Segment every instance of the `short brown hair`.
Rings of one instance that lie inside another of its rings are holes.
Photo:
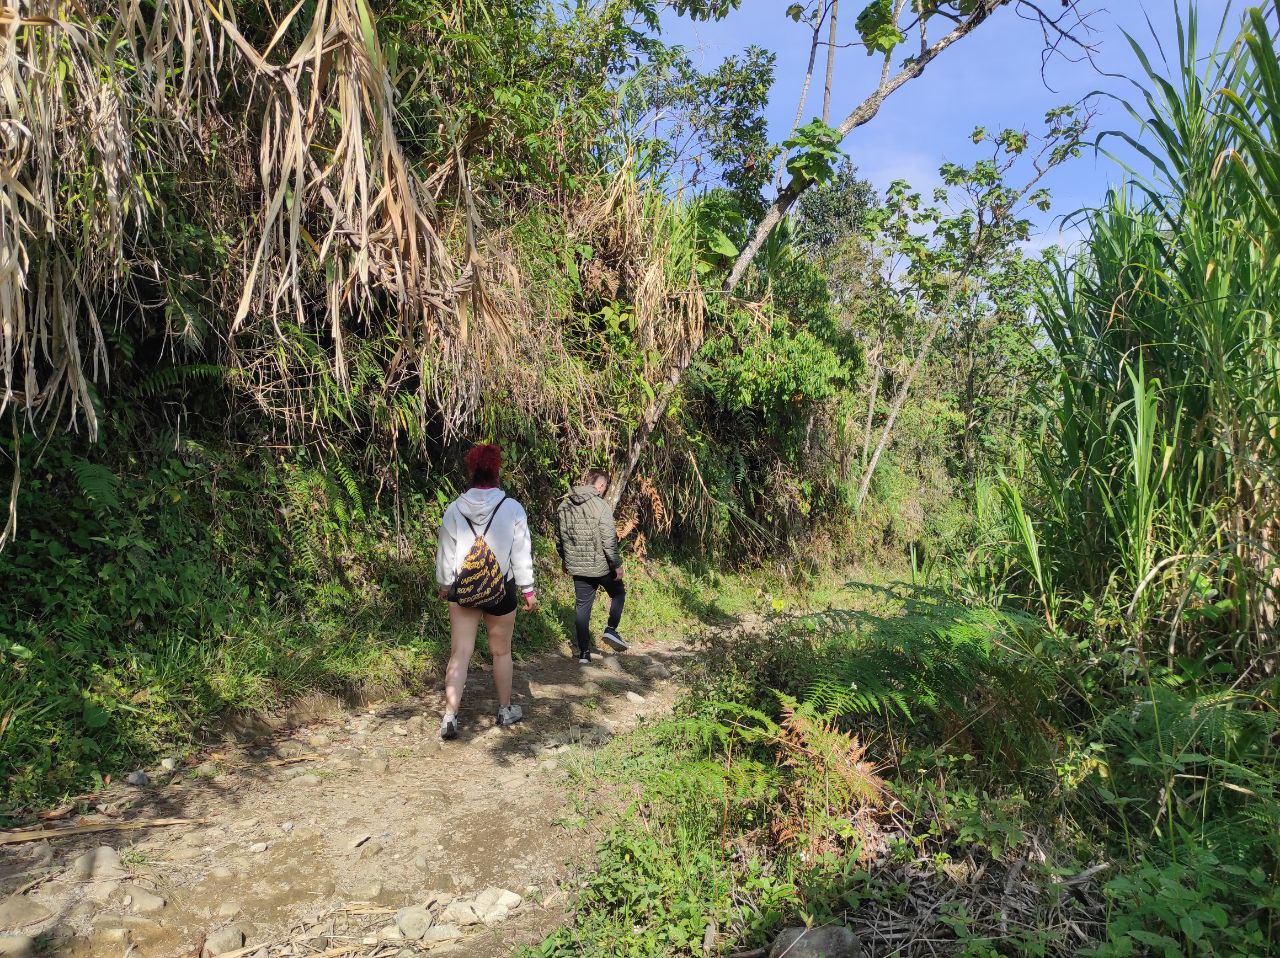
[[[609,473],[601,469],[595,468],[587,471],[584,476],[583,481],[583,485],[593,485],[598,481],[603,480],[607,488],[610,483],[610,477]]]

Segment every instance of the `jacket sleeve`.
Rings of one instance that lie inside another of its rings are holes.
[[[451,504],[443,516],[438,535],[438,545],[436,561],[436,580],[438,585],[446,588],[452,585],[455,577],[457,540],[456,539],[456,525],[452,520],[454,508]]]
[[[565,530],[564,529],[565,519],[564,514],[565,504],[563,500],[556,509],[555,520],[556,546],[558,555],[563,562],[566,556]]]
[[[522,508],[514,520],[511,559],[511,569],[517,587],[523,591],[531,591],[534,586],[534,574],[531,537],[526,512]]]
[[[600,533],[603,553],[611,570],[619,568],[621,564],[614,512],[611,506],[601,500],[600,520],[601,526]]]

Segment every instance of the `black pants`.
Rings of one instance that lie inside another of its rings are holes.
[[[626,592],[624,582],[613,573],[603,577],[574,577],[576,612],[575,621],[577,646],[580,653],[588,651],[590,647],[590,619],[596,596],[597,590],[602,587],[610,598],[611,602],[608,619],[608,627],[616,630],[619,625],[624,605]]]

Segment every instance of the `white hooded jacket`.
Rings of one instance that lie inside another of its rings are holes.
[[[526,512],[519,502],[509,498],[502,500],[505,494],[498,488],[473,488],[460,495],[446,510],[440,527],[436,566],[436,581],[442,587],[447,588],[452,585],[461,569],[463,561],[474,543],[477,534],[481,534],[492,516],[493,522],[484,538],[494,553],[506,578],[514,578],[516,586],[522,591],[532,591],[534,583],[531,541]],[[468,518],[476,530],[473,534]]]

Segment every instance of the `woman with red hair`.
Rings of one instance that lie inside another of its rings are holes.
[[[446,509],[440,529],[436,568],[440,597],[449,601],[451,632],[451,656],[446,670],[445,709],[440,732],[442,739],[455,739],[458,734],[458,712],[480,622],[485,624],[493,665],[493,674],[498,700],[497,725],[506,727],[522,720],[522,708],[511,703],[512,669],[511,645],[519,596],[526,613],[536,607],[531,542],[526,513],[522,506],[498,487],[503,454],[496,445],[477,445],[467,452],[464,462],[471,486]]]

